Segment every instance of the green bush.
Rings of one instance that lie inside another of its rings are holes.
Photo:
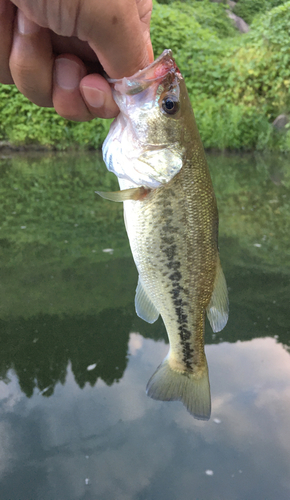
[[[239,0],[235,6],[233,10],[234,13],[245,20],[250,25],[254,17],[262,11],[265,7],[265,0]]]
[[[188,0],[185,2],[174,2],[174,8],[186,14],[190,17],[195,19],[199,24],[203,28],[209,29],[213,33],[220,38],[232,37],[239,33],[226,13],[228,6],[221,3],[213,3],[209,0],[196,1]]]
[[[272,9],[284,3],[288,0],[239,0],[235,6],[233,10],[235,14],[241,17],[249,24],[251,24],[254,18],[259,14]]]
[[[264,109],[267,117],[271,120],[282,112],[288,112],[289,106],[290,62],[290,39],[289,34],[290,12],[290,1],[277,7],[256,19],[252,25],[252,29],[244,39],[242,45],[232,54],[231,63],[235,66],[233,92],[232,98],[234,102],[241,102],[260,109]]]
[[[252,20],[250,32],[245,35],[238,33],[226,15],[226,5],[213,3],[208,0],[190,0],[182,2],[154,3],[151,34],[155,56],[160,55],[165,48],[171,48],[178,65],[185,79],[196,116],[202,139],[207,148],[228,149],[276,149],[284,151],[290,150],[290,132],[278,133],[273,130],[271,123],[280,113],[290,113],[290,38],[289,34],[290,16],[290,1],[286,2],[275,0],[239,1],[235,9],[247,8]],[[88,148],[99,148],[108,132],[110,121],[97,119],[84,123],[71,122],[58,116],[53,109],[39,108],[28,101],[12,86],[0,85],[0,140],[7,139],[17,144],[39,144],[60,149],[69,147]]]
[[[214,148],[219,150],[232,149],[244,149],[249,150],[257,148],[262,150],[266,139],[269,143],[269,134],[273,129],[262,114],[257,114],[254,109],[248,108],[244,106],[239,106],[210,98],[196,104],[195,111],[196,118],[205,149],[206,148]]]
[[[108,133],[110,122],[105,120],[96,119],[90,122],[78,123],[69,121],[57,115],[53,108],[40,108],[27,100],[23,95],[19,93],[15,86],[0,85],[0,140],[8,140],[17,145],[26,144],[38,144],[59,149],[64,149],[71,146],[77,146],[81,148],[99,148]]]

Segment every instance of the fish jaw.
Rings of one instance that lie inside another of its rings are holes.
[[[120,109],[120,113],[111,126],[110,131],[103,145],[103,157],[108,170],[116,174],[119,179],[124,179],[129,182],[128,186],[143,185],[150,188],[155,188],[167,182],[177,174],[182,168],[185,150],[180,138],[184,125],[184,114],[181,108],[174,116],[168,117],[162,107],[166,95],[177,101],[185,99],[181,94],[181,87],[186,94],[184,82],[172,56],[171,51],[167,50],[155,61],[149,66],[129,78],[124,78],[120,80],[110,80],[114,98]]]
[[[126,77],[122,79],[108,79],[109,82],[120,95],[134,95],[139,94],[153,82],[158,82],[164,79],[169,73],[173,74],[173,78],[177,73],[179,78],[182,78],[178,68],[172,55],[172,51],[169,49],[165,49],[162,54],[147,67],[139,71],[129,78]]]

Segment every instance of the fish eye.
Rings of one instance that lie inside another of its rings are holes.
[[[166,96],[162,101],[162,107],[163,111],[167,114],[172,115],[176,114],[179,109],[179,103],[176,98],[175,96]]]

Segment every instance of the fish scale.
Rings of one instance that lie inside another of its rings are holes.
[[[143,201],[125,201],[124,206],[132,252],[138,269],[140,278],[147,293],[153,300],[164,321],[170,340],[172,355],[181,369],[189,369],[193,372],[199,369],[204,361],[203,339],[204,331],[204,313],[212,294],[217,260],[216,227],[214,217],[207,217],[208,207],[203,203],[198,206],[194,192],[197,183],[191,184],[193,174],[199,176],[199,170],[194,168],[193,164],[188,162],[176,176],[167,184],[155,190]],[[208,200],[207,205],[211,205],[211,214],[216,214],[215,200],[211,187],[208,191]],[[182,350],[182,362],[178,362],[179,354]],[[165,289],[167,300],[163,300]],[[191,187],[190,196],[186,194]],[[177,330],[179,339],[175,340]],[[206,251],[201,251],[202,244]],[[186,172],[190,169],[190,175]],[[199,221],[197,217],[204,219]]]
[[[211,402],[208,368],[204,350],[204,333],[205,311],[214,331],[219,331],[225,326],[228,316],[228,301],[226,283],[221,267],[218,250],[218,212],[209,170],[184,81],[172,57],[171,51],[167,50],[151,65],[132,77],[111,82],[114,97],[121,111],[113,124],[103,147],[103,155],[108,168],[118,176],[121,191],[114,193],[100,193],[104,198],[124,202],[124,218],[133,256],[139,275],[135,299],[136,313],[151,324],[161,315],[167,331],[170,343],[169,353],[147,383],[147,395],[158,400],[181,400],[195,418],[207,420],[210,416]]]

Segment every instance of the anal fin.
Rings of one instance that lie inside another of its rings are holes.
[[[208,319],[212,328],[214,332],[218,332],[222,330],[225,326],[228,320],[229,308],[228,295],[226,281],[222,270],[220,260],[218,256],[218,258],[214,287],[211,299],[208,305],[206,310]]]
[[[147,322],[152,324],[158,319],[159,313],[153,303],[144,289],[139,277],[135,298],[135,304],[136,312],[139,317]]]

